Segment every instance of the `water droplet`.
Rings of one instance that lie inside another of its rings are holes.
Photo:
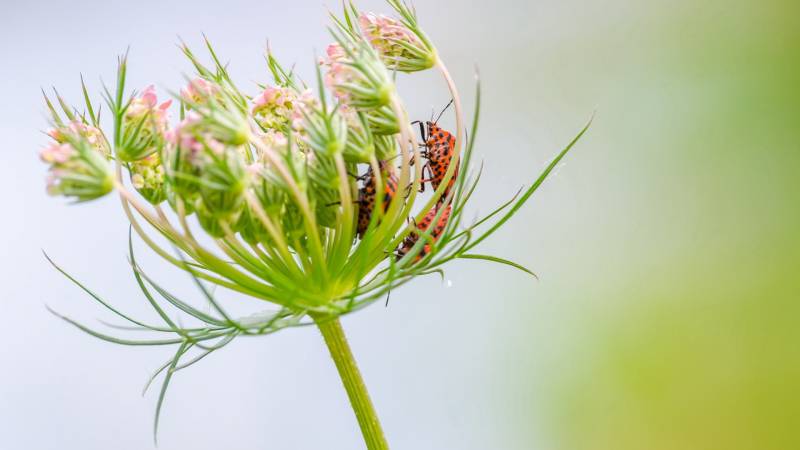
[[[446,282],[446,286],[447,288],[451,288],[453,285],[453,283],[451,279],[447,279]]]

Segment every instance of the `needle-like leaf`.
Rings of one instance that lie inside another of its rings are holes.
[[[493,256],[488,255],[474,254],[462,254],[457,257],[463,259],[473,259],[484,260],[498,263],[510,266],[518,269],[527,273],[532,276],[538,280],[538,276],[532,271],[517,263],[501,258]]]

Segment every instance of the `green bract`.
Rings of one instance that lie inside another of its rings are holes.
[[[533,273],[511,261],[474,252],[476,246],[496,231],[520,209],[587,128],[563,149],[528,189],[470,225],[462,220],[482,172],[471,167],[480,109],[480,85],[476,85],[473,120],[467,125],[456,85],[425,34],[420,29],[414,12],[399,1],[390,1],[400,18],[396,20],[374,15],[361,17],[352,5],[331,30],[337,44],[317,76],[319,92],[316,97],[269,53],[267,58],[274,85],[262,84],[262,94],[244,95],[208,43],[212,66],[207,68],[184,43],[182,49],[197,72],[180,95],[180,123],[167,123],[166,107],[155,106],[153,88],[129,96],[126,86],[127,58],[120,59],[115,93],[104,91],[111,111],[114,140],[106,140],[84,87],[87,117],[78,116],[58,97],[69,120],[83,124],[62,137],[77,152],[51,155],[54,172],[69,163],[70,174],[62,176],[53,193],[89,200],[117,188],[133,233],[154,252],[192,277],[210,310],[177,298],[144,272],[133,256],[133,240],[129,243],[131,268],[144,297],[164,323],[152,325],[127,316],[78,283],[91,296],[135,328],[161,335],[154,339],[128,339],[97,332],[69,319],[64,319],[101,339],[125,345],[175,345],[178,351],[153,375],[165,374],[158,406],[173,374],[242,336],[267,334],[287,327],[317,324],[329,340],[337,317],[365,307],[418,276],[443,273],[444,264],[459,258],[499,262]],[[438,189],[422,198],[418,191],[425,181],[417,131],[407,114],[406,103],[428,100],[401,96],[393,80],[397,72],[413,72],[435,67],[443,76],[455,105],[455,142],[452,159]],[[242,294],[272,308],[247,317],[233,318],[216,298],[212,285]],[[369,207],[363,174],[370,170],[374,200]],[[460,164],[455,185],[446,199],[441,196]],[[437,227],[416,227],[430,211]],[[176,310],[191,318],[192,325],[170,319]],[[404,240],[413,246],[401,259],[395,253]],[[67,128],[48,100],[58,130]],[[116,177],[108,165],[111,152],[116,156]],[[357,234],[359,207],[362,211],[364,231]],[[122,176],[128,170],[133,191]],[[157,206],[165,200],[169,210]],[[446,209],[450,220],[441,218]]]

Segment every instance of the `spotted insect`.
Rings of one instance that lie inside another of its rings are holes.
[[[416,121],[420,128],[424,149],[421,154],[427,161],[423,169],[423,173],[427,170],[428,178],[421,179],[420,192],[424,191],[426,181],[430,183],[432,188],[436,190],[444,180],[447,171],[454,155],[456,139],[454,135],[438,126],[438,120],[452,103],[452,99],[435,120],[431,120],[424,123]],[[440,198],[440,203],[446,200],[458,176],[458,162],[452,175]]]
[[[399,247],[396,255],[398,261],[409,253],[420,238],[421,234],[427,231],[438,214],[442,204],[438,202],[424,217],[416,226],[417,231],[411,232],[403,241]],[[450,217],[452,206],[448,204],[442,212],[441,215],[431,231],[429,236],[430,241],[425,243],[419,253],[414,257],[413,262],[417,262],[429,254],[431,250],[431,245],[437,241],[444,231]]]
[[[357,202],[359,207],[358,211],[357,232],[358,237],[362,238],[370,223],[375,206],[377,194],[376,180],[371,166],[365,174],[358,178],[364,183],[359,189]],[[393,166],[383,160],[379,165],[381,172],[381,178],[384,185],[383,194],[383,212],[387,211],[392,200],[396,195],[398,188],[398,179]]]

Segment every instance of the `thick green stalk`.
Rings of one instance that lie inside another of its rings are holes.
[[[324,339],[338,371],[361,429],[368,450],[388,450],[389,446],[384,435],[377,415],[346,338],[344,331],[338,318],[320,317],[315,317],[315,321]]]

